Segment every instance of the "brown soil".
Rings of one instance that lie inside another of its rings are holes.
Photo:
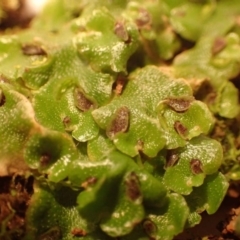
[[[10,177],[11,176],[4,177],[0,177],[0,222],[2,226],[2,233],[5,232],[4,236],[1,236],[1,240],[20,240],[25,232],[25,215],[31,195],[33,194],[33,177],[29,177],[26,179],[21,176],[18,175]]]

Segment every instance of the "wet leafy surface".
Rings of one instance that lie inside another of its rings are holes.
[[[0,175],[13,175],[17,172],[29,174],[34,178],[33,195],[30,200],[31,191],[24,201],[29,201],[28,209],[24,209],[25,224],[20,226],[22,239],[54,240],[87,239],[147,239],[171,239],[188,227],[192,227],[200,222],[202,211],[211,214],[217,211],[228,189],[227,179],[239,180],[239,166],[237,158],[239,150],[238,123],[239,108],[237,83],[231,80],[239,75],[239,2],[234,0],[229,6],[227,0],[197,2],[191,1],[117,1],[113,3],[106,1],[60,1],[52,0],[49,5],[27,30],[16,34],[10,32],[0,37],[0,150]],[[1,236],[11,237],[11,222],[18,213],[13,209],[7,208],[5,202],[2,206],[9,211],[2,217]],[[11,203],[15,193],[9,192],[8,197]],[[190,39],[194,44],[186,44]]]

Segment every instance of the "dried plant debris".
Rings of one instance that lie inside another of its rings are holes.
[[[239,97],[238,80],[240,72],[240,29],[239,25],[240,5],[239,0],[199,1],[160,1],[140,0],[108,1],[50,0],[45,9],[32,22],[30,27],[24,31],[9,30],[0,35],[0,186],[0,238],[6,240],[14,239],[31,240],[70,240],[79,238],[84,240],[135,239],[171,240],[187,227],[193,227],[201,221],[201,213],[205,211],[209,214],[216,213],[228,190],[228,181],[236,181],[240,179]]]
[[[240,212],[239,207],[237,208],[232,208],[225,219],[223,221],[219,222],[218,226],[217,226],[221,234],[224,238],[225,239],[238,239],[240,235],[239,228],[240,224],[240,220],[239,216]]]

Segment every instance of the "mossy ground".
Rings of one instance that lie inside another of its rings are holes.
[[[184,228],[184,224],[192,226],[201,220],[199,213],[205,210],[210,214],[215,212],[222,199],[227,187],[225,177],[236,186],[240,178],[239,163],[239,134],[238,123],[239,63],[238,54],[240,50],[238,38],[239,24],[228,19],[217,29],[220,14],[239,14],[234,1],[228,6],[224,0],[217,5],[213,1],[197,3],[182,2],[180,7],[171,1],[164,5],[167,9],[157,8],[150,4],[143,11],[139,4],[133,1],[123,14],[126,22],[116,21],[107,9],[96,10],[91,16],[92,6],[66,31],[75,39],[70,43],[62,35],[56,38],[59,29],[66,19],[78,17],[82,11],[77,8],[68,12],[61,5],[54,18],[55,22],[49,23],[53,48],[44,49],[39,45],[29,43],[20,47],[18,41],[13,37],[9,46],[2,40],[2,53],[19,56],[12,61],[21,62],[23,66],[16,66],[17,72],[13,74],[11,60],[1,71],[11,78],[14,86],[9,87],[3,74],[0,96],[0,104],[10,116],[12,106],[22,105],[17,114],[23,116],[23,111],[31,109],[29,102],[33,103],[36,119],[30,121],[32,110],[23,119],[27,122],[19,127],[24,133],[17,131],[17,117],[10,126],[21,138],[9,137],[17,144],[5,147],[2,143],[2,153],[7,155],[14,146],[22,157],[21,147],[25,146],[24,158],[36,178],[37,186],[33,187],[33,178],[19,175],[15,170],[11,176],[0,178],[2,185],[0,191],[0,218],[2,225],[1,235],[9,239],[21,239],[27,231],[25,227],[25,219],[31,220],[29,239],[37,235],[40,240],[48,238],[59,239],[63,231],[65,237],[84,237],[88,234],[83,228],[75,228],[76,221],[89,232],[90,239],[94,239],[99,233],[102,239],[121,235],[126,235],[126,239],[132,238],[128,234],[136,224],[142,222],[133,230],[133,236],[141,238],[144,230],[138,228],[141,224],[150,239],[172,238],[171,228],[178,234]],[[238,189],[229,191],[232,198],[226,197],[216,215],[219,232],[212,223],[212,230],[199,234],[198,227],[185,230],[184,235],[180,235],[175,239],[198,239],[202,236],[206,239],[237,238],[231,231],[233,224],[226,220],[230,214],[236,216],[239,212],[229,213],[239,198]],[[109,195],[113,192],[108,177],[119,186],[116,193],[121,197],[112,199],[113,204],[106,206],[100,203],[94,205],[96,196],[104,201],[108,201],[100,189],[105,189]],[[100,228],[87,223],[79,216],[78,211],[88,219],[89,212],[101,220]],[[115,157],[127,162],[131,159],[125,155],[109,154],[115,148],[134,159],[134,164],[116,164]],[[68,190],[76,202],[67,202],[61,196],[62,190]],[[84,168],[97,176],[85,178],[77,174]],[[105,3],[116,14],[120,13],[125,3],[118,3],[117,9]],[[157,194],[148,195],[152,185],[162,190]],[[187,79],[190,85],[181,80],[169,83],[172,76]],[[24,213],[35,201],[40,209],[30,208],[27,218]],[[99,164],[101,170],[97,171],[98,163],[87,164],[86,161],[97,161],[100,155],[102,159]],[[111,212],[113,216],[123,215],[119,222],[114,218],[103,216]],[[40,68],[28,67],[32,59],[34,64],[43,63]],[[21,36],[24,43],[35,32]],[[144,219],[144,206],[151,206],[146,213],[149,219]],[[43,219],[44,224],[40,224],[35,220],[46,213]],[[203,212],[202,228],[209,218]],[[152,64],[162,67],[146,67],[140,70],[134,69]],[[156,199],[165,199],[160,208],[150,209],[161,204]],[[164,17],[160,20],[155,16],[167,13],[168,18]],[[211,131],[214,120],[208,109],[215,115],[216,124]],[[211,137],[217,141],[201,136],[210,132]],[[71,184],[79,191],[73,192],[67,184]],[[199,14],[199,21],[188,21]],[[135,23],[127,25],[129,15]],[[64,217],[68,214],[73,214],[69,222]],[[61,106],[52,104],[57,98]],[[215,172],[221,165],[220,169],[224,176]],[[49,219],[55,221],[59,226],[52,225]],[[91,76],[93,83],[89,84],[87,77]],[[46,200],[46,204],[39,201],[38,197]],[[55,82],[57,78],[61,83],[56,87]],[[47,210],[47,203],[52,204],[52,208]],[[58,43],[62,43],[64,47],[56,48]],[[146,131],[145,126],[152,127],[151,131]],[[107,154],[115,158],[108,161]],[[71,133],[74,140],[64,133]],[[80,163],[74,160],[81,156]],[[221,166],[222,154],[225,161]],[[77,202],[79,206],[70,209]],[[59,223],[58,216],[64,216]],[[46,15],[46,23],[51,17]],[[218,141],[224,146],[222,151]],[[58,182],[65,184],[59,188]],[[143,172],[139,166],[148,170]],[[80,29],[80,35],[74,36]],[[144,53],[145,58],[138,59]],[[70,165],[68,157],[73,160]],[[45,185],[46,181],[50,182],[49,186]],[[171,69],[165,65],[173,65]],[[43,31],[49,31],[48,26]],[[61,165],[67,165],[66,170]],[[106,176],[100,174],[108,172]],[[192,90],[195,97],[193,101]]]

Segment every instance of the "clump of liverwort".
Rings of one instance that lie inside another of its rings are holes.
[[[39,17],[34,21],[31,28],[18,34],[1,35],[0,40],[0,52],[2,56],[0,67],[1,78],[0,85],[0,175],[9,175],[20,171],[24,175],[31,175],[34,179],[34,193],[29,201],[29,206],[26,212],[24,240],[37,239],[69,240],[78,237],[85,240],[129,239],[171,239],[187,227],[192,227],[201,221],[201,214],[204,210],[209,214],[216,212],[224,197],[229,184],[219,169],[227,155],[219,142],[226,138],[230,141],[235,137],[229,135],[219,138],[214,135],[221,118],[235,118],[238,114],[237,89],[229,79],[237,74],[238,59],[232,50],[239,51],[238,34],[222,32],[206,37],[200,24],[186,26],[185,21],[196,12],[201,12],[204,4],[184,3],[185,8],[166,1],[117,1],[113,4],[108,1],[94,1],[88,4],[83,1],[72,1],[73,7],[65,1],[52,1]],[[14,216],[14,205],[12,212],[5,218],[1,228],[0,236],[10,240],[15,233],[10,231],[6,222]],[[175,57],[183,43],[181,37],[197,42],[193,48]],[[212,15],[210,10],[199,19],[206,24]],[[224,1],[220,1],[214,10],[220,12]],[[166,67],[165,60],[172,61],[173,65]],[[202,93],[203,86],[208,86],[210,90]],[[181,15],[181,8],[187,13]],[[202,58],[203,49],[206,54]],[[179,17],[183,19],[177,23]]]

